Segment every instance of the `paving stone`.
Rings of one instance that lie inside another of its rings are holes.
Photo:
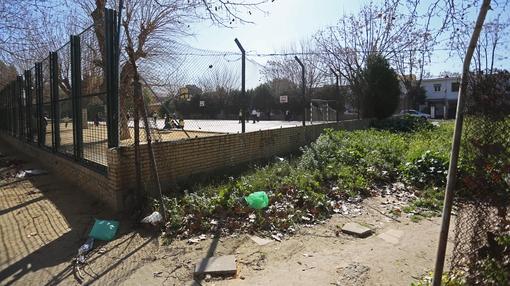
[[[398,244],[400,241],[400,239],[403,235],[403,231],[391,229],[389,229],[389,230],[377,236],[380,238],[389,243],[394,244]]]
[[[352,222],[345,224],[342,228],[342,232],[359,237],[363,238],[368,236],[372,234],[372,230],[357,223],[353,223]]]
[[[260,246],[263,246],[268,244],[274,241],[272,240],[263,238],[256,236],[249,236],[252,241],[253,241]]]
[[[237,271],[236,259],[234,255],[226,255],[228,256],[209,257],[202,260],[196,264],[194,274],[197,275],[211,274],[212,275],[235,275]]]

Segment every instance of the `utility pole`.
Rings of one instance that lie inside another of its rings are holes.
[[[242,68],[241,66],[242,72],[242,79],[241,98],[239,101],[240,103],[241,115],[242,133],[245,133],[246,110],[245,105],[245,99],[246,101],[245,94],[246,94],[245,87],[245,80],[246,76],[245,71],[245,51],[243,47],[237,38],[234,40],[240,50],[242,54]]]
[[[306,116],[306,106],[305,87],[305,66],[297,56],[294,57],[294,58],[298,63],[301,67],[302,71],[302,89],[303,107],[303,116],[302,125],[305,126]]]
[[[336,111],[337,109],[336,116],[336,122],[339,122],[339,112],[344,109],[342,108],[340,108],[341,98],[339,87],[339,74],[336,72],[335,72],[333,68],[330,68],[330,70],[334,75],[336,79],[336,81],[335,90],[338,97],[337,101]]]

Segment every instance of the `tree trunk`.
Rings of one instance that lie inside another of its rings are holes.
[[[133,66],[127,61],[122,67],[120,75],[119,96],[119,122],[120,126],[119,130],[120,140],[126,140],[131,138],[131,136],[128,125],[127,111],[128,103],[128,99],[133,99],[133,79],[134,73]]]
[[[120,75],[119,96],[119,122],[120,126],[119,130],[120,140],[125,140],[131,138],[128,125],[127,112],[127,100],[133,93],[133,88],[132,84],[133,80],[133,69],[130,63],[126,63],[122,68]],[[91,14],[94,24],[94,29],[99,45],[99,52],[101,56],[101,66],[104,71],[105,56],[105,46],[104,48],[105,39],[104,18],[105,20],[104,12],[106,1],[104,0],[96,0],[96,9]]]

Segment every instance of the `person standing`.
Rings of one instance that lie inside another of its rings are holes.
[[[242,108],[239,112],[239,122],[237,123],[242,123],[242,116],[243,112],[242,114]]]
[[[42,139],[41,144],[42,145],[44,146],[45,145],[46,137],[47,127],[48,123],[48,119],[46,115],[47,114],[43,115],[41,119],[42,123],[42,133],[43,135],[41,139]]]
[[[154,111],[153,116],[154,128],[158,129],[157,128],[157,115]]]
[[[256,122],[257,112],[254,108],[251,113],[252,118],[253,122],[251,123],[255,123]]]
[[[99,126],[99,117],[98,113],[96,113],[94,119],[94,126],[97,127]]]

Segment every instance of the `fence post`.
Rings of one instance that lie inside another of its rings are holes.
[[[23,97],[23,77],[21,76],[17,76],[16,81],[16,95],[18,103],[18,136],[20,140],[24,137],[25,133],[24,118]]]
[[[53,136],[52,144],[52,148],[55,153],[60,147],[60,122],[59,101],[58,78],[58,54],[55,52],[50,52],[50,90],[51,102],[52,124],[52,138]]]
[[[15,81],[11,81],[10,85],[9,86],[9,94],[10,114],[10,133],[12,137],[15,137],[17,128],[16,126],[17,122],[16,117],[17,112],[16,114],[15,89]]]
[[[38,135],[38,146],[42,147],[42,142],[45,140],[43,136],[46,136],[44,128],[42,119],[43,115],[43,94],[42,63],[40,62],[35,64],[35,85],[36,107],[36,114],[37,120],[36,120],[38,128],[37,127],[38,132],[37,137]]]
[[[74,155],[75,160],[81,160],[83,157],[83,128],[82,123],[81,100],[81,45],[79,36],[70,36],[71,52],[71,82],[72,90],[71,88],[72,103],[73,125],[73,133]]]
[[[242,133],[245,133],[246,110],[245,103],[246,98],[245,97],[246,93],[245,88],[245,80],[246,76],[245,71],[246,66],[245,65],[245,51],[243,47],[237,38],[234,40],[240,50],[242,54],[242,66],[241,68],[242,72],[241,77],[242,75],[242,82],[241,80],[242,85],[241,90],[241,97],[239,101],[240,103],[241,110],[241,115]]]
[[[116,11],[109,9],[105,9],[105,45],[106,55],[105,74],[107,97],[107,114],[108,148],[119,147],[119,108],[118,89],[119,85],[118,80],[118,71],[119,67],[117,53],[116,28],[117,18]]]
[[[306,88],[305,81],[305,66],[297,56],[294,57],[294,58],[298,63],[301,67],[302,73],[302,89],[303,107],[303,119],[302,123],[304,127],[305,126],[306,116],[306,105],[305,86]]]
[[[339,89],[339,74],[336,72],[335,72],[333,68],[330,68],[330,70],[334,75],[336,79],[335,84],[335,91],[338,97],[338,98],[336,101],[336,122],[339,122],[340,115],[339,112],[342,112],[343,114],[343,106],[341,109],[341,97]]]
[[[19,121],[17,96],[16,87],[16,81],[15,79],[12,83],[11,90],[13,112],[12,116],[13,120],[13,137],[18,137],[18,127]]]
[[[14,128],[13,129],[14,123],[14,112],[12,87],[12,83],[11,81],[8,85],[7,90],[8,100],[9,120],[9,134],[12,136],[14,136],[13,132]]]
[[[1,117],[0,127],[2,131],[5,131],[5,125],[7,122],[6,118],[5,117],[6,112],[5,97],[5,86],[0,92],[0,104],[1,102],[0,119]]]
[[[33,142],[32,115],[32,82],[32,78],[31,71],[26,69],[25,74],[25,89],[26,119],[27,141],[29,142]]]

